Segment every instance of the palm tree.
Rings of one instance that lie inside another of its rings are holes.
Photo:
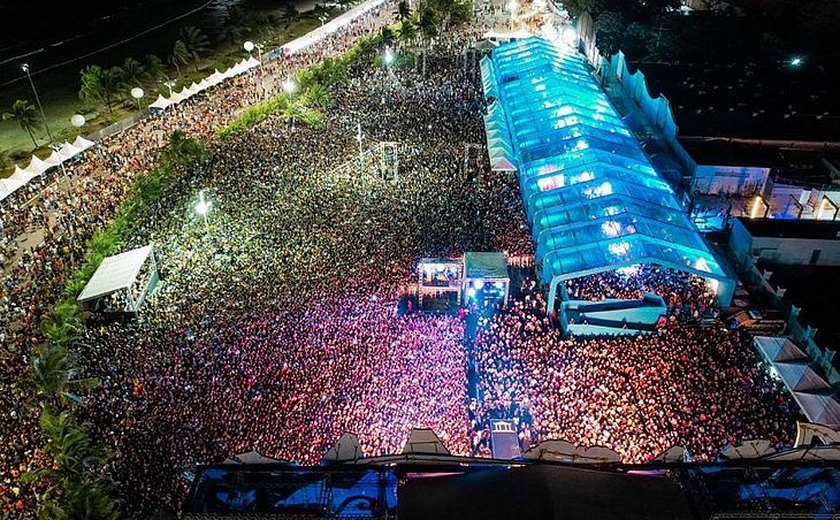
[[[333,100],[328,90],[323,86],[319,84],[312,84],[305,93],[305,99],[317,107],[324,109],[331,108],[334,104]]]
[[[406,18],[401,24],[398,30],[399,37],[402,41],[407,43],[411,43],[417,35],[417,28],[416,24],[412,18]]]
[[[125,73],[122,68],[116,66],[103,70],[101,79],[102,93],[107,108],[110,114],[112,114],[112,103],[119,95],[121,88],[124,84]]]
[[[80,71],[81,77],[81,85],[79,93],[79,98],[89,105],[93,105],[102,101],[104,97],[103,92],[102,80],[103,72],[102,68],[96,65],[91,65]]]
[[[41,429],[47,440],[45,451],[51,457],[58,467],[58,474],[66,481],[78,481],[84,472],[95,469],[105,458],[103,450],[93,444],[84,427],[76,423],[66,411],[55,415],[46,408],[42,413],[39,421]]]
[[[54,520],[74,520],[78,519],[95,520],[115,520],[121,517],[117,503],[108,496],[99,484],[87,482],[81,483],[69,483],[65,486],[64,495],[60,498],[49,497],[39,504],[38,518],[48,518]]]
[[[411,14],[411,10],[409,5],[406,0],[401,0],[398,5],[397,17],[397,21],[403,23],[410,18]]]
[[[188,64],[190,56],[189,52],[185,44],[182,40],[177,40],[174,45],[173,50],[169,58],[170,63],[176,67],[176,71],[179,78],[181,77],[180,65]]]
[[[163,77],[164,71],[165,71],[163,62],[159,57],[153,54],[146,55],[145,75],[148,81],[154,82]]]
[[[124,85],[130,88],[133,87],[140,86],[145,75],[145,68],[139,61],[130,57],[124,61],[122,67]]]
[[[77,370],[71,362],[69,354],[64,347],[52,344],[38,346],[37,354],[32,361],[32,378],[37,394],[48,403],[67,402],[79,402],[80,398],[72,392],[98,387],[99,381],[94,378],[76,378]]]
[[[198,64],[200,56],[208,51],[209,47],[209,40],[198,28],[191,26],[187,26],[181,32],[181,36],[188,55],[191,57],[196,69],[198,73]]]
[[[29,135],[35,148],[39,147],[34,137],[33,130],[40,128],[41,120],[35,105],[26,100],[16,100],[12,105],[10,111],[2,114],[2,120],[15,120],[22,130],[26,131]]]

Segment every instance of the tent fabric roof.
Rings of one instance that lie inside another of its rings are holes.
[[[788,338],[786,337],[756,336],[753,341],[755,345],[763,355],[766,360],[772,362],[789,362],[809,359],[807,355]]]
[[[809,421],[834,428],[840,427],[840,403],[837,398],[837,393],[824,377],[820,368],[810,363],[810,358],[792,342],[788,338],[778,337],[756,336],[752,341],[766,361],[772,365]]]
[[[650,262],[712,278],[729,279],[676,198],[672,189],[652,165],[636,139],[593,76],[583,56],[560,49],[542,38],[533,37],[499,45],[481,65],[484,94],[495,99],[484,118],[491,164],[505,156],[518,170],[521,192],[536,244],[536,257],[544,284],[643,262]]]
[[[493,252],[466,252],[464,259],[465,278],[470,279],[494,279],[505,280],[509,279],[508,267],[504,254]]]
[[[152,251],[152,244],[105,258],[100,265],[77,299],[80,302],[102,297],[131,286],[144,263]]]

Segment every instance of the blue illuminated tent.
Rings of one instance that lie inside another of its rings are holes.
[[[483,90],[490,103],[485,118],[489,156],[494,166],[503,160],[515,167],[536,247],[536,261],[543,284],[550,286],[549,305],[553,309],[557,288],[564,280],[641,263],[652,263],[696,274],[718,282],[718,300],[728,305],[736,284],[726,273],[678,202],[671,187],[660,176],[591,73],[582,55],[559,49],[546,40],[534,37],[503,44],[481,61]]]

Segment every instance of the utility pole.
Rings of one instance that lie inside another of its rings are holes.
[[[362,147],[362,143],[363,137],[361,123],[357,123],[357,134],[356,138],[358,142],[359,148],[359,171],[360,177],[363,175],[364,171],[363,151]]]

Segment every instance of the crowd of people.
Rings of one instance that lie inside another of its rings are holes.
[[[630,461],[640,461],[673,444],[685,444],[702,457],[744,436],[765,436],[780,444],[789,440],[791,405],[769,382],[740,336],[721,328],[699,329],[680,320],[712,306],[712,299],[697,280],[648,266],[635,273],[605,274],[570,284],[568,292],[582,298],[635,297],[645,291],[660,293],[670,305],[672,320],[649,336],[619,339],[565,339],[549,324],[539,287],[530,282],[508,308],[480,320],[476,338],[469,337],[464,316],[397,315],[400,289],[415,281],[418,258],[456,256],[466,251],[504,251],[514,258],[534,255],[516,179],[490,170],[482,153],[477,177],[464,171],[465,145],[484,143],[481,91],[476,63],[463,53],[485,28],[475,25],[448,30],[428,51],[424,66],[385,69],[369,56],[351,69],[349,82],[330,89],[334,104],[318,130],[273,116],[241,136],[212,144],[210,160],[176,179],[161,196],[139,209],[126,249],[153,243],[162,280],[134,322],[90,324],[71,345],[84,376],[99,378],[101,387],[88,393],[79,412],[95,439],[114,455],[109,469],[128,510],[142,518],[179,507],[187,487],[184,470],[253,449],[271,457],[315,464],[344,431],[357,434],[366,455],[399,452],[412,427],[431,427],[454,454],[488,454],[487,418],[516,416],[525,446],[553,436],[586,445],[609,445]],[[137,173],[150,169],[174,129],[208,138],[254,100],[276,93],[291,72],[341,50],[393,18],[390,3],[294,58],[277,60],[104,140],[37,192],[16,193],[17,206],[0,208],[2,223],[0,306],[0,403],[8,413],[0,417],[0,507],[33,511],[34,499],[17,484],[20,474],[43,462],[36,419],[26,405],[29,389],[25,376],[41,319],[58,297],[64,280],[83,256],[85,242],[113,216]],[[395,180],[383,180],[379,170],[384,142],[397,144],[399,166]],[[212,204],[206,221],[193,210],[200,190]],[[479,394],[470,398],[467,366],[476,369]]]
[[[672,301],[671,316],[650,335],[602,337],[563,337],[562,332],[550,324],[541,294],[531,291],[532,283],[523,287],[523,297],[507,309],[481,320],[474,355],[478,372],[483,418],[515,418],[523,451],[541,440],[562,439],[582,447],[602,446],[615,450],[625,462],[644,462],[673,446],[686,446],[697,460],[713,460],[723,447],[746,439],[767,438],[775,447],[790,446],[797,409],[794,401],[783,393],[781,383],[772,380],[743,333],[727,329],[720,321],[708,328],[675,317],[674,311],[689,302],[695,306],[706,305],[712,295],[702,291],[705,282],[692,276],[662,268],[648,267],[640,269],[636,275],[618,275],[612,283],[623,282],[631,293],[641,286],[650,291],[655,286]],[[589,296],[597,299],[606,296],[598,287],[605,277],[597,275],[574,285],[573,293],[587,286]],[[487,437],[473,433],[478,449]],[[479,428],[486,428],[485,423],[478,420]]]

